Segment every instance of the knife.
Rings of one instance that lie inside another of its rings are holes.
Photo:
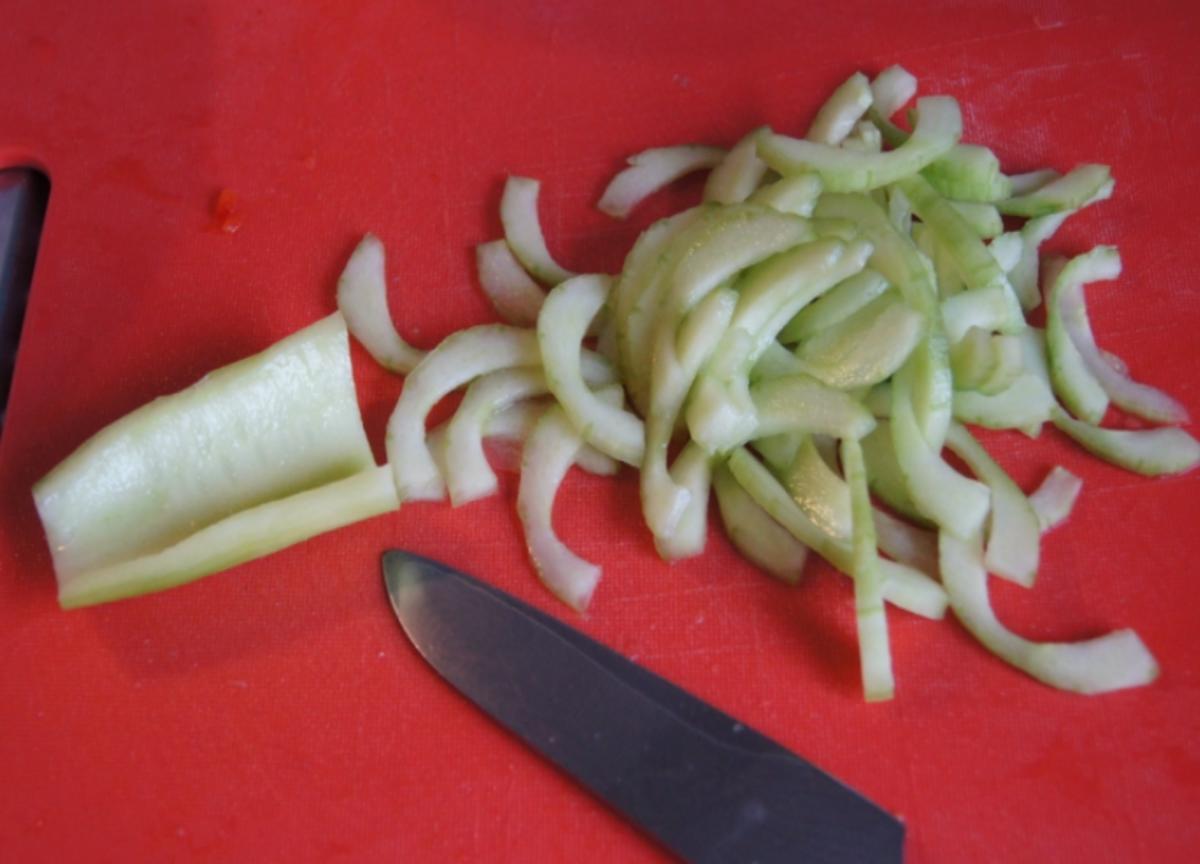
[[[15,168],[0,171],[0,430],[2,428],[24,313],[50,185],[44,175],[31,169]]]
[[[682,859],[694,862],[812,862],[850,864],[902,861],[904,829],[901,823],[870,801],[775,742],[579,632],[503,592],[439,562],[394,549],[383,555],[383,574],[392,606],[411,642],[436,671],[478,707]]]

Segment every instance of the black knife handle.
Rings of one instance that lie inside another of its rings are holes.
[[[32,168],[13,168],[0,171],[0,429],[2,431],[25,310],[49,194],[49,182],[44,174]]]

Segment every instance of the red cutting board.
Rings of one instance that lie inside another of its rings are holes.
[[[1097,463],[1048,430],[1039,441],[993,434],[986,441],[1027,489],[1058,463],[1087,480],[1073,519],[1049,537],[1035,590],[994,584],[995,605],[1011,626],[1034,638],[1076,639],[1131,625],[1162,662],[1162,677],[1149,688],[1090,699],[1052,691],[990,657],[956,624],[891,614],[898,693],[890,704],[861,701],[849,585],[822,564],[795,590],[771,582],[738,559],[715,528],[704,557],[670,566],[658,561],[639,519],[635,478],[569,477],[556,512],[568,543],[606,570],[588,617],[573,616],[541,590],[523,553],[508,474],[499,497],[460,508],[418,504],[168,593],[67,614],[56,608],[51,565],[28,492],[32,483],[104,424],[330,312],[337,273],[361,231],[377,231],[390,251],[389,294],[400,329],[421,345],[491,316],[473,277],[472,245],[498,235],[497,203],[506,172],[540,176],[549,245],[573,269],[613,269],[649,219],[698,198],[699,182],[686,183],[623,224],[599,215],[592,205],[624,156],[648,146],[697,141],[727,145],[759,123],[800,134],[825,95],[853,71],[901,63],[920,76],[923,91],[962,99],[967,139],[992,144],[1010,171],[1094,161],[1113,165],[1117,197],[1071,221],[1052,245],[1072,253],[1102,242],[1121,245],[1125,277],[1090,291],[1099,341],[1200,415],[1198,334],[1200,7],[1188,2],[838,3],[128,2],[61,4],[9,0],[0,11],[0,160],[44,165],[54,184],[0,457],[0,850],[3,861],[653,861],[663,853],[443,686],[405,641],[385,600],[377,562],[384,547],[402,545],[477,573],[597,637],[804,754],[905,819],[909,862],[1187,862],[1200,860],[1200,595],[1200,474],[1149,481]],[[361,400],[377,453],[384,421],[401,386],[354,349]],[[221,188],[235,193],[234,234],[219,230],[212,203]]]

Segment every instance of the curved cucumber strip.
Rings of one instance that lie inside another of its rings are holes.
[[[1004,233],[1003,217],[995,206],[988,203],[957,200],[947,201],[957,212],[967,225],[982,239],[989,239],[998,237]]]
[[[548,389],[541,368],[519,367],[490,373],[476,379],[468,388],[457,410],[445,428],[441,463],[451,504],[456,507],[495,493],[498,481],[486,457],[483,446],[484,430],[493,415],[522,399],[543,395]],[[431,443],[431,450],[437,453],[437,448]]]
[[[861,448],[855,439],[844,439],[841,445],[841,456],[850,493],[853,522],[853,570],[857,632],[864,695],[867,701],[887,700],[894,696],[894,681],[883,592],[884,580],[877,551],[873,512],[871,506]]]
[[[530,274],[543,284],[554,285],[575,275],[557,264],[548,251],[538,215],[538,201],[540,190],[540,181],[511,175],[507,180],[501,201],[500,213],[506,241],[517,258]]]
[[[1012,326],[1015,298],[1010,291],[998,285],[967,290],[942,300],[941,312],[946,335],[952,345],[960,341],[971,328],[978,328],[986,332],[997,330],[1013,332]]]
[[[339,279],[337,289],[337,305],[348,329],[378,363],[388,370],[405,375],[426,355],[424,351],[414,348],[403,340],[395,329],[388,307],[385,271],[385,254],[382,242],[372,234],[367,234],[352,253]]]
[[[1062,176],[1059,172],[1052,169],[1038,169],[1036,170],[1015,175],[1008,175],[1011,188],[1011,195],[1016,196],[1025,196],[1057,180]]]
[[[517,501],[517,511],[523,525],[529,554],[540,579],[554,595],[577,611],[585,611],[601,576],[601,568],[579,557],[560,540],[552,527],[552,512],[555,498],[567,471],[574,462],[583,442],[560,407],[549,408],[538,422],[526,443],[523,453]]]
[[[1034,374],[1024,373],[1017,376],[1009,387],[993,395],[989,395],[978,391],[963,390],[954,392],[954,416],[958,421],[995,429],[1008,429],[1035,430],[1050,419],[1055,405],[1052,394],[1041,379]]]
[[[654,537],[656,549],[663,560],[677,560],[701,554],[704,550],[707,538],[707,519],[712,473],[711,459],[708,453],[695,442],[689,442],[672,464],[670,470],[672,481],[687,492],[688,500],[672,534]]]
[[[538,366],[542,360],[535,332],[506,325],[482,325],[449,335],[406,378],[401,395],[387,424],[386,445],[389,461],[393,468],[398,494],[402,501],[440,499],[444,492],[443,480],[425,440],[425,424],[428,413],[443,397],[477,377],[501,369],[517,366]]]
[[[797,431],[829,435],[840,438],[860,438],[869,433],[876,425],[875,419],[860,402],[842,391],[828,387],[807,376],[792,376],[759,381],[750,390],[757,421],[754,437],[764,437],[791,431]]]
[[[1047,300],[1046,343],[1051,378],[1055,392],[1074,415],[1089,423],[1099,424],[1109,405],[1109,396],[1089,369],[1070,334],[1064,315],[1063,297],[1081,290],[1082,282],[1116,278],[1120,271],[1120,262],[1113,247],[1098,247],[1090,252],[1072,259],[1060,270],[1053,282]],[[1087,341],[1093,341],[1085,312],[1082,319],[1074,322],[1075,330],[1087,329]],[[1076,304],[1071,311],[1077,316],[1081,314],[1080,304]]]
[[[890,377],[907,360],[923,337],[926,319],[910,308],[894,291],[888,291],[847,317],[800,343],[795,353],[804,371],[832,387],[849,389],[874,385]]]
[[[1126,430],[1102,428],[1074,419],[1056,406],[1051,418],[1055,426],[1095,455],[1111,463],[1146,476],[1156,476],[1185,472],[1200,464],[1200,442],[1179,428],[1163,428],[1139,430]]]
[[[922,170],[922,175],[941,196],[967,202],[995,202],[1007,198],[1011,193],[1011,184],[1001,171],[999,160],[990,149],[977,145],[959,144]]]
[[[956,144],[961,136],[962,128],[961,115],[957,102],[949,97],[924,97],[917,102],[918,120],[913,133],[902,145],[891,151],[880,153],[861,153],[771,133],[764,134],[759,138],[758,153],[769,166],[785,176],[810,171],[819,174],[828,191],[839,192],[862,191],[881,187],[921,170]]]
[[[1040,681],[1054,687],[1084,694],[1093,694],[1148,684],[1158,676],[1158,664],[1132,629],[1116,631],[1094,639],[1073,643],[1037,643],[1016,635],[1003,626],[995,616],[988,597],[987,574],[982,562],[982,544],[978,532],[963,540],[943,531],[939,541],[941,570],[944,584],[956,617],[989,651]]]
[[[874,107],[882,117],[889,118],[912,99],[917,93],[918,83],[917,78],[899,65],[893,65],[880,72],[870,85]]]
[[[709,175],[704,192],[704,201],[722,204],[734,204],[746,201],[758,187],[766,173],[768,167],[759,157],[757,150],[757,139],[764,129],[756,129],[748,134],[729,151]]]
[[[951,424],[946,443],[991,490],[992,500],[985,558],[985,565],[989,571],[1025,587],[1031,587],[1035,579],[1039,561],[1041,525],[1029,501],[1019,487],[965,428],[957,424]]]
[[[637,465],[642,461],[644,446],[644,429],[642,421],[629,411],[606,404],[595,396],[584,381],[580,358],[582,342],[588,328],[606,300],[611,282],[608,277],[587,275],[566,280],[550,291],[538,320],[537,333],[547,384],[585,440],[598,450],[628,464]]]
[[[860,119],[871,106],[873,97],[870,83],[864,74],[857,72],[837,88],[818,111],[806,135],[807,140],[821,144],[835,146],[842,143],[850,134]]]
[[[693,172],[714,167],[724,159],[726,151],[720,148],[701,145],[684,145],[649,149],[628,158],[628,166],[610,181],[597,205],[599,210],[618,219],[625,219],[646,198],[678,179]]]
[[[1109,166],[1089,164],[1077,167],[1066,175],[1045,184],[1031,192],[997,202],[998,210],[1007,215],[1036,217],[1058,212],[1078,209],[1100,192],[1105,185],[1112,181]]]
[[[1132,380],[1123,369],[1111,362],[1096,345],[1090,325],[1083,290],[1084,282],[1114,278],[1120,273],[1121,265],[1117,250],[1112,247],[1098,247],[1082,257],[1089,262],[1074,273],[1074,277],[1057,285],[1053,298],[1057,305],[1055,320],[1061,323],[1088,371],[1114,404],[1135,415],[1151,421],[1172,424],[1186,423],[1189,418],[1185,407],[1167,394],[1151,386]]]
[[[534,324],[545,298],[545,292],[528,274],[515,257],[505,239],[476,245],[476,261],[481,286],[493,307],[505,322],[519,326],[530,326]]]
[[[191,387],[143,406],[97,433],[37,484],[34,491],[60,578],[154,551],[238,511],[357,473],[373,464],[357,408],[344,320],[336,313],[276,343],[259,354],[210,373]]]
[[[678,416],[704,357],[696,357],[696,367],[682,363],[677,352],[676,335],[687,313],[721,284],[754,264],[811,238],[811,229],[806,221],[755,205],[736,205],[722,209],[715,217],[699,221],[675,240],[683,251],[669,274],[669,289],[662,298],[654,326],[649,413],[646,425],[646,444],[640,482],[644,516],[656,538],[671,533],[687,502],[687,491],[674,482],[667,471],[667,450]]]
[[[930,524],[911,497],[895,452],[890,420],[882,419],[877,421],[876,429],[861,440],[870,488],[888,507],[908,519],[924,525]]]
[[[987,247],[989,252],[1003,271],[1008,274],[1018,266],[1024,252],[1024,245],[1020,232],[1007,232],[993,238]],[[1025,308],[1024,303],[1022,299],[1022,307]],[[1019,293],[1017,299],[1021,299]]]
[[[1035,491],[1029,497],[1029,502],[1037,516],[1041,530],[1044,533],[1059,525],[1069,517],[1083,484],[1082,479],[1060,466],[1055,466]]]
[[[807,559],[808,549],[770,516],[741,486],[726,465],[722,464],[713,472],[712,483],[725,531],[734,547],[746,558],[769,574],[788,584],[797,584]]]
[[[937,285],[930,267],[910,238],[897,231],[884,210],[866,195],[822,195],[816,211],[818,217],[852,219],[874,249],[867,265],[883,275],[899,292],[907,304],[925,318],[927,337],[918,344],[913,353],[914,366],[913,403],[918,423],[931,446],[940,446],[951,418],[953,388],[948,349],[940,320]]]
[[[869,121],[865,120],[856,124],[851,132],[840,144],[841,148],[868,153],[880,153],[883,148],[883,139],[878,127]]]
[[[893,402],[891,424],[895,453],[910,495],[921,512],[941,527],[958,536],[968,536],[983,523],[990,507],[990,494],[987,487],[960,474],[942,460],[940,453],[929,446],[916,422],[911,403],[910,367],[906,367],[893,380]]]
[[[846,279],[799,311],[778,334],[779,341],[785,344],[792,344],[812,336],[850,316],[881,295],[890,287],[887,281],[880,273],[870,269],[865,269]]]
[[[713,208],[693,208],[655,223],[640,236],[627,257],[610,295],[609,305],[616,323],[618,356],[622,379],[635,406],[644,417],[648,413],[650,344],[653,327],[653,318],[666,287],[665,276],[678,249],[674,242],[677,236],[687,231],[693,223],[702,218],[712,218]]]
[[[1020,256],[1009,270],[1009,278],[1026,311],[1036,308],[1042,300],[1038,285],[1038,252],[1040,245],[1050,238],[1076,210],[1067,210],[1029,219],[1017,234],[1021,240]],[[1110,180],[1080,206],[1085,206],[1111,197],[1115,184]]]
[[[750,196],[749,202],[763,205],[779,211],[807,218],[812,215],[823,188],[819,177],[815,174],[800,174],[784,178],[761,187]]]
[[[446,485],[452,505],[457,506],[492,494],[497,489],[497,479],[484,452],[483,437],[500,435],[503,431],[493,427],[492,421],[520,400],[543,395],[549,390],[541,367],[516,367],[483,375],[471,383],[453,416],[445,425],[444,458],[438,460],[443,469]],[[612,369],[598,356],[586,351],[583,356],[582,376],[589,385],[595,386],[612,383]],[[515,434],[504,436],[525,439],[532,426]]]
[[[61,602],[65,605],[83,605],[170,587],[255,556],[227,546],[210,548],[185,541],[243,511],[320,487],[371,468],[373,461],[358,411],[343,318],[336,313],[280,341],[259,354],[212,372],[187,389],[151,402],[98,432],[34,486],[34,498],[52,553]],[[237,540],[238,528],[214,532],[231,544]],[[287,533],[272,550],[303,537]],[[271,545],[271,537],[259,534],[255,549]]]
[[[792,498],[813,524],[835,540],[851,541],[853,526],[850,492],[845,482],[824,460],[817,449],[811,436],[805,436],[791,463],[782,474],[781,479]]]
[[[1025,369],[1022,343],[1020,337],[991,333],[979,327],[971,327],[951,349],[951,362],[956,390],[976,390],[987,395],[994,395],[1008,388]]]
[[[723,452],[741,443],[753,434],[756,424],[747,385],[750,370],[774,341],[778,332],[800,308],[850,274],[861,270],[870,247],[860,241],[845,245],[835,240],[817,240],[773,257],[748,271],[739,281],[739,298],[730,327],[715,349],[693,390],[686,415],[689,430],[694,438],[711,452]]]
[[[852,573],[853,553],[849,542],[835,540],[813,524],[769,471],[744,448],[739,448],[730,455],[727,464],[731,472],[749,495],[800,542],[819,554],[843,574]],[[939,618],[944,615],[947,600],[941,586],[924,574],[896,562],[879,561],[885,577],[884,600],[923,617]]]
[[[1023,312],[1010,284],[995,258],[959,212],[935,191],[931,184],[918,175],[904,179],[898,184],[911,204],[914,212],[934,234],[940,244],[956,263],[958,271],[969,289],[987,289],[1002,291],[1009,303],[1009,314],[1002,328],[1003,332],[1016,332],[1025,326]]]
[[[916,526],[895,517],[880,509],[873,509],[874,526],[879,550],[896,561],[933,577],[938,572],[937,549],[937,537],[933,532]]]

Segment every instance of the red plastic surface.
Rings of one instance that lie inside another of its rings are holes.
[[[1047,539],[1039,584],[1030,592],[994,583],[995,602],[1006,621],[1033,638],[1077,638],[1134,626],[1162,663],[1162,678],[1149,688],[1088,699],[1047,689],[989,656],[956,624],[891,614],[898,693],[894,702],[867,706],[860,698],[849,586],[824,565],[793,590],[754,573],[714,529],[706,556],[673,566],[660,563],[638,518],[636,480],[570,476],[557,513],[567,541],[606,570],[588,618],[573,616],[539,588],[523,553],[508,474],[499,497],[460,509],[419,504],[167,593],[79,612],[58,611],[48,553],[29,497],[29,485],[105,423],[329,312],[338,270],[361,231],[377,231],[390,251],[390,296],[400,328],[421,345],[490,316],[473,276],[472,244],[498,235],[498,194],[507,171],[540,177],[549,244],[570,267],[612,269],[648,220],[699,195],[691,181],[620,224],[591,206],[625,155],[649,146],[696,140],[727,144],[762,122],[799,133],[829,90],[853,71],[902,62],[932,91],[963,100],[967,139],[992,144],[1010,171],[1104,161],[1118,177],[1116,198],[1071,221],[1052,244],[1065,252],[1118,242],[1127,275],[1090,293],[1099,341],[1200,414],[1198,289],[1200,16],[1192,3],[858,3],[376,3],[128,2],[58,5],[17,0],[0,12],[0,159],[45,165],[54,186],[0,459],[0,857],[7,861],[652,861],[663,853],[443,686],[406,642],[385,601],[377,561],[385,546],[406,546],[475,572],[567,620],[806,755],[906,819],[909,862],[1186,862],[1200,858],[1199,475],[1149,481],[1097,463],[1050,431],[1037,441],[991,434],[987,443],[1027,489],[1059,462],[1087,480],[1073,519]],[[375,446],[399,386],[354,349],[362,403]]]

